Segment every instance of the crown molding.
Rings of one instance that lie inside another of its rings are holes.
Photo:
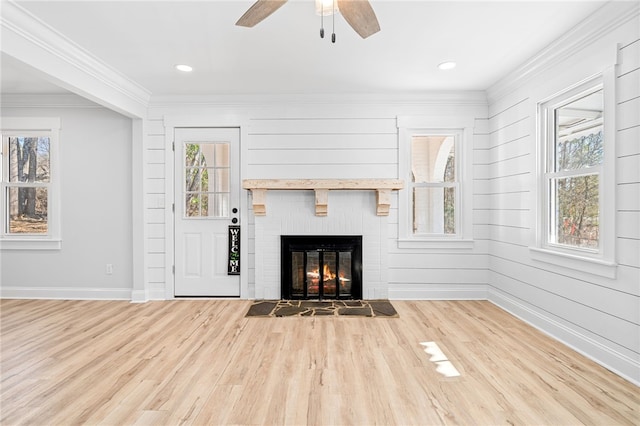
[[[634,18],[637,19],[640,14],[640,2],[634,1],[610,1],[584,20],[511,72],[502,78],[487,89],[487,97],[490,104],[494,103],[525,84],[541,73],[556,65],[577,53],[610,32],[615,30]]]
[[[451,105],[484,106],[488,105],[485,91],[472,91],[438,92],[434,91],[414,94],[299,94],[277,95],[213,95],[191,96],[153,96],[150,102],[150,107],[161,107],[184,106],[203,107],[210,106],[214,107],[225,106],[264,106],[293,104],[298,105],[376,105]]]
[[[2,41],[0,50],[10,56],[32,67],[46,79],[70,91],[95,102],[129,116],[136,117],[145,117],[151,95],[149,91],[97,58],[32,14],[12,0],[3,0],[0,12],[0,25]]]

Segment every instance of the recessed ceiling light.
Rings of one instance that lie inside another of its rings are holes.
[[[455,68],[457,64],[455,64],[457,63],[452,61],[448,61],[439,64],[438,67],[441,70],[450,70]]]
[[[179,64],[174,66],[176,67],[175,68],[180,71],[185,72],[190,72],[194,69],[191,66],[183,64]]]

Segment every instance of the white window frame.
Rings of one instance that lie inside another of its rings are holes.
[[[0,169],[1,173],[0,188],[1,205],[0,212],[0,250],[61,250],[60,190],[59,157],[59,140],[60,118],[12,117],[2,117],[0,123],[0,131],[2,138],[2,151],[0,157]],[[46,185],[48,194],[47,233],[39,235],[10,234],[6,232],[7,216],[7,207],[8,167],[8,137],[27,136],[48,137],[50,141],[50,182]]]
[[[471,178],[474,119],[469,118],[443,117],[415,117],[407,116],[397,118],[399,145],[399,176],[405,183],[405,188],[399,191],[398,222],[398,248],[416,248],[446,250],[473,249],[472,226],[472,182]],[[443,234],[413,234],[413,208],[412,195],[414,187],[411,176],[411,141],[414,136],[424,136],[427,135],[455,135],[456,187],[456,233],[451,235]]]
[[[586,272],[615,279],[617,266],[615,262],[615,163],[616,159],[615,150],[615,78],[613,69],[600,73],[543,100],[538,103],[537,123],[538,145],[538,187],[536,239],[535,244],[530,250],[532,259],[562,267]],[[603,162],[600,166],[590,167],[589,171],[597,173],[599,177],[599,249],[588,249],[552,243],[550,230],[553,200],[549,188],[551,180],[563,174],[553,172],[553,153],[555,149],[555,110],[573,101],[599,90],[603,90],[604,106],[603,120],[604,152]]]

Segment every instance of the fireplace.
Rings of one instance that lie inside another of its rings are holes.
[[[281,236],[281,299],[362,299],[362,236]]]

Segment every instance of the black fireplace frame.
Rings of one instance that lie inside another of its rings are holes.
[[[318,296],[312,299],[351,300],[362,299],[362,236],[352,235],[332,235],[328,236],[320,235],[305,236],[299,235],[281,235],[281,299],[286,300],[296,299],[309,300],[310,298],[307,293],[306,284],[303,297],[293,295],[291,271],[292,271],[292,258],[289,254],[294,251],[309,251],[314,250],[322,252],[327,251],[351,251],[351,275],[352,283],[350,295],[339,295],[326,297],[323,293],[321,285]]]

